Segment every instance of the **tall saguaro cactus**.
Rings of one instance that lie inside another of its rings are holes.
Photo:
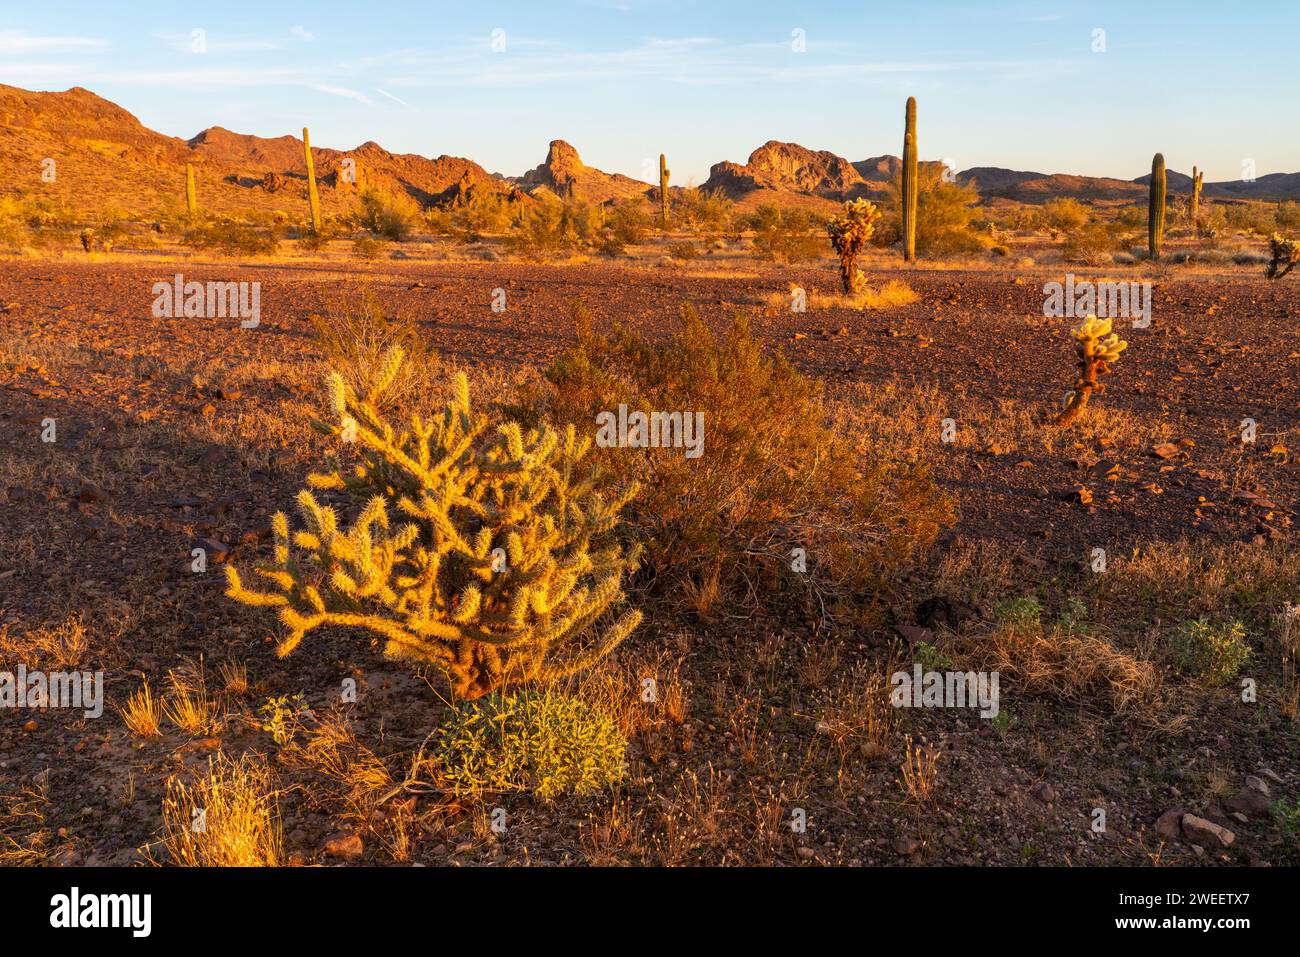
[[[195,217],[198,212],[198,205],[195,176],[192,164],[187,164],[186,171],[186,198],[187,212],[191,218]]]
[[[669,182],[670,172],[666,166],[665,155],[661,153],[659,160],[659,188],[661,208],[661,227],[666,230],[669,222],[668,207],[668,195],[667,191]]]
[[[1152,260],[1159,260],[1163,243],[1166,207],[1166,167],[1163,154],[1157,153],[1153,159],[1149,199],[1148,231],[1149,251]]]
[[[916,127],[916,97],[909,97],[906,104],[905,129],[901,176],[902,204],[901,216],[905,261],[910,263],[915,261],[915,242],[918,196],[918,153]]]
[[[1194,229],[1197,225],[1204,174],[1204,171],[1200,171],[1194,165],[1192,175],[1191,192],[1189,203],[1189,216],[1191,224]]]
[[[319,234],[322,229],[322,223],[320,209],[320,203],[310,142],[308,128],[303,127],[303,141],[305,153],[309,195],[309,202],[313,231]]]

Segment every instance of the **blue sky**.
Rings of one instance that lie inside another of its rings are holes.
[[[662,150],[677,183],[702,182],[714,161],[743,160],[766,139],[792,141],[857,159],[900,150],[903,103],[908,94],[919,97],[921,155],[963,168],[986,165],[1131,178],[1148,171],[1152,153],[1162,150],[1172,170],[1201,165],[1210,181],[1240,178],[1243,161],[1253,160],[1259,173],[1300,171],[1300,131],[1291,94],[1300,89],[1300,8],[1290,4],[1081,2],[1077,0],[781,3],[758,0],[549,0],[545,2],[351,2],[6,3],[0,13],[0,83],[50,91],[81,85],[126,107],[154,130],[187,138],[211,124],[269,137],[311,126],[314,144],[347,149],[371,139],[395,152],[468,156],[493,171],[515,176],[540,162],[553,138],[570,140],[588,164],[646,179]],[[1104,30],[1104,52],[1094,52],[1098,29]]]

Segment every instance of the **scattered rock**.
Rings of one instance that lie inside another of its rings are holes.
[[[326,840],[322,850],[326,856],[347,860],[354,860],[360,857],[364,851],[364,847],[361,837],[354,833],[346,833],[336,835]]]
[[[1181,823],[1185,813],[1184,809],[1172,808],[1160,815],[1153,827],[1156,833],[1168,840],[1177,840],[1181,833]]]
[[[1213,822],[1189,813],[1182,817],[1181,825],[1183,834],[1191,843],[1206,847],[1228,847],[1235,841],[1235,832]]]
[[[895,626],[895,631],[905,640],[912,645],[920,643],[929,643],[932,639],[932,632],[927,628],[913,625],[899,624]]]
[[[1050,804],[1054,802],[1056,798],[1056,792],[1050,783],[1046,782],[1040,782],[1030,792],[1034,798],[1046,804]]]
[[[907,856],[911,856],[917,852],[920,846],[919,841],[909,836],[899,836],[894,841],[894,848],[900,855]]]
[[[1243,814],[1249,817],[1264,818],[1269,816],[1270,801],[1268,795],[1248,787],[1243,789],[1225,802],[1225,808],[1229,811]]]
[[[1178,445],[1171,443],[1162,443],[1153,447],[1152,451],[1157,456],[1164,459],[1169,459],[1177,456],[1180,450]]]

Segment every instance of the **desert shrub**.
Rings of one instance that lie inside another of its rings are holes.
[[[1045,223],[1054,235],[1059,232],[1072,233],[1084,227],[1090,220],[1090,210],[1074,198],[1065,197],[1049,201],[1043,207],[1043,217]]]
[[[219,753],[215,759],[210,759],[207,774],[190,783],[174,778],[169,780],[163,806],[164,833],[163,845],[174,865],[195,867],[234,867],[279,866],[284,863],[280,820],[275,792],[271,788],[271,774],[264,763],[247,756],[235,761]],[[195,810],[203,813],[203,828],[194,828]]]
[[[462,373],[455,378],[452,398],[439,415],[423,418],[416,414],[400,433],[386,421],[375,404],[405,363],[401,348],[395,347],[387,354],[383,373],[368,395],[358,396],[337,371],[329,376],[329,391],[337,425],[320,425],[354,460],[347,471],[334,459],[328,472],[313,474],[297,499],[305,527],[292,535],[284,512],[273,516],[274,560],[255,571],[272,589],[262,593],[245,588],[235,567],[227,566],[228,596],[246,604],[277,608],[288,633],[277,646],[281,657],[292,652],[309,632],[326,625],[357,629],[381,641],[386,654],[442,669],[458,697],[479,697],[509,683],[558,678],[589,666],[617,646],[640,622],[639,612],[626,612],[593,639],[590,628],[623,601],[622,578],[637,562],[638,548],[625,551],[614,539],[621,509],[638,491],[634,484],[613,495],[593,477],[587,459],[591,444],[571,427],[559,432],[545,424],[526,431],[516,422],[490,419],[471,410],[468,382]],[[355,516],[343,531],[335,508],[318,502],[312,490],[347,493]]]
[[[804,210],[778,207],[764,203],[747,220],[747,227],[754,231],[754,248],[757,255],[763,259],[787,263],[796,263],[817,258],[823,249],[812,231],[815,225],[813,218]]]
[[[974,215],[972,205],[978,201],[979,195],[973,184],[946,180],[941,167],[925,165],[918,170],[916,249],[919,254],[942,255],[956,255],[980,252],[994,243],[990,236],[975,231],[971,226]],[[897,174],[890,183],[892,210],[882,221],[874,238],[876,245],[886,246],[898,242],[901,235],[901,180]]]
[[[1092,265],[1100,265],[1112,261],[1114,252],[1121,248],[1124,243],[1113,224],[1089,223],[1069,232],[1063,245],[1062,253],[1066,260]]]
[[[1300,230],[1300,204],[1295,201],[1285,201],[1278,204],[1274,213],[1276,226],[1281,232],[1294,232]]]
[[[452,211],[438,208],[431,208],[424,211],[423,219],[425,227],[432,234],[436,236],[453,236],[457,230]]]
[[[474,701],[460,702],[442,726],[432,755],[444,783],[454,794],[529,791],[546,800],[561,794],[587,796],[606,790],[623,779],[627,741],[613,717],[577,698],[549,689],[512,692],[499,692]]]
[[[545,199],[522,211],[519,221],[503,243],[509,252],[532,259],[573,251],[594,240],[598,231],[596,209],[587,203],[552,199]]]
[[[579,345],[546,372],[552,386],[544,405],[556,419],[589,431],[600,413],[616,413],[623,404],[631,411],[704,415],[701,455],[687,459],[682,448],[601,448],[598,460],[621,481],[645,486],[630,512],[631,522],[642,531],[656,582],[668,590],[687,582],[704,599],[738,592],[751,572],[781,576],[790,570],[791,548],[806,548],[808,569],[821,586],[863,599],[851,612],[870,609],[894,577],[952,518],[951,506],[921,466],[886,460],[871,448],[870,437],[839,434],[829,427],[819,384],[800,375],[781,354],[768,354],[739,316],[725,333],[716,336],[688,306],[677,333],[666,342],[651,342],[621,327],[608,336],[595,334],[580,313]]]
[[[857,260],[862,248],[874,232],[874,223],[880,217],[876,206],[863,198],[845,202],[843,215],[832,218],[825,226],[831,243],[838,256],[842,289],[845,295],[862,291],[865,286],[865,279],[857,267]]]
[[[428,391],[430,381],[438,369],[437,355],[424,328],[407,312],[387,312],[373,289],[348,285],[329,301],[323,313],[310,315],[314,339],[324,354],[327,363],[356,394],[372,396],[379,409],[405,408]],[[401,347],[405,360],[381,393],[375,388],[387,373],[386,358],[393,347]]]
[[[371,233],[398,242],[404,241],[421,217],[420,207],[409,195],[387,191],[371,184],[362,188],[358,195],[354,218],[361,227]]]
[[[632,199],[622,201],[611,208],[606,216],[605,229],[609,236],[620,246],[635,245],[643,242],[647,231],[652,224],[647,205],[643,199]]]
[[[197,249],[212,250],[224,255],[235,256],[246,255],[253,256],[274,255],[279,247],[279,238],[274,230],[263,232],[249,225],[228,219],[220,219],[215,221],[201,222],[186,231],[183,238],[185,244]]]
[[[670,244],[668,248],[668,255],[672,258],[679,261],[691,261],[699,258],[700,254],[698,247],[694,244],[690,242],[683,241]]]
[[[387,244],[371,235],[362,235],[353,240],[352,253],[356,258],[366,261],[374,261],[378,259],[384,254]]]
[[[462,230],[465,238],[476,237],[482,233],[497,234],[505,232],[510,226],[514,215],[506,197],[498,193],[474,192],[466,203],[454,209],[452,215],[453,223]]]
[[[1168,642],[1177,664],[1183,669],[1204,678],[1211,684],[1223,684],[1233,679],[1250,654],[1250,648],[1246,643],[1246,629],[1240,621],[1215,624],[1203,618],[1183,623],[1169,635]]]
[[[1224,210],[1225,220],[1229,228],[1235,231],[1264,236],[1268,235],[1276,229],[1276,219],[1274,211],[1263,204],[1252,202],[1227,204]]]
[[[681,189],[675,199],[672,214],[676,226],[695,232],[715,232],[724,229],[732,218],[734,205],[730,199],[719,189],[708,191],[696,188]]]

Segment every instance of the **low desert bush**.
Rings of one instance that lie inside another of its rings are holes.
[[[640,613],[627,611],[593,637],[592,632],[623,600],[622,577],[636,566],[638,549],[625,550],[615,541],[621,508],[638,492],[634,484],[614,494],[598,483],[587,460],[592,443],[570,427],[559,432],[544,423],[533,429],[473,412],[465,375],[455,377],[451,399],[438,416],[411,415],[409,427],[398,431],[385,420],[375,403],[404,365],[402,349],[393,347],[371,392],[359,397],[336,371],[329,378],[330,405],[337,423],[318,427],[336,439],[352,464],[346,468],[333,458],[327,472],[312,475],[297,500],[304,527],[291,534],[286,514],[273,516],[274,556],[255,571],[270,591],[248,590],[234,566],[227,566],[228,596],[249,605],[277,608],[287,632],[277,648],[282,657],[292,652],[308,634],[324,626],[347,627],[382,642],[386,655],[434,666],[447,676],[454,695],[477,698],[507,684],[562,677],[587,667],[616,647],[640,622]],[[347,495],[352,518],[342,529],[336,508],[318,501],[312,490]]]
[[[1048,201],[1042,209],[1044,223],[1052,231],[1054,239],[1056,233],[1074,233],[1089,223],[1091,217],[1088,208],[1074,198],[1065,197]]]
[[[785,208],[765,204],[759,207],[746,221],[746,226],[754,232],[754,249],[757,256],[762,259],[791,264],[819,258],[823,248],[813,230],[817,224],[807,212],[799,209]]]
[[[207,773],[191,783],[175,778],[169,779],[163,804],[164,846],[172,864],[190,867],[240,867],[279,866],[284,863],[282,835],[276,793],[271,788],[271,774],[265,763],[249,756],[234,760],[219,753],[209,763]]]
[[[614,718],[580,699],[552,689],[531,689],[495,694],[456,706],[443,724],[432,756],[442,781],[454,794],[529,791],[546,800],[562,794],[590,796],[616,785],[624,777],[627,741]]]
[[[1066,232],[1066,238],[1062,248],[1062,254],[1067,261],[1091,265],[1103,265],[1113,261],[1114,253],[1124,248],[1127,242],[1125,237],[1121,236],[1113,224],[1089,223]]]
[[[645,486],[629,515],[642,533],[656,578],[665,587],[681,585],[723,596],[745,589],[756,594],[755,576],[771,576],[766,593],[777,594],[781,577],[792,569],[792,549],[805,549],[809,576],[795,575],[861,599],[854,612],[870,607],[898,571],[912,560],[952,518],[951,504],[936,488],[924,466],[880,456],[871,448],[871,436],[841,434],[830,428],[819,384],[800,375],[781,354],[768,354],[740,316],[720,335],[710,330],[690,308],[685,308],[679,331],[667,342],[651,342],[624,328],[599,336],[579,313],[579,345],[546,372],[552,388],[543,402],[548,415],[588,433],[602,413],[680,413],[679,424],[702,419],[700,455],[688,458],[682,447],[600,448],[597,458],[620,482]]]
[[[653,223],[646,202],[642,199],[629,199],[616,204],[607,212],[605,222],[605,232],[620,246],[635,245],[643,242],[646,234]]]
[[[269,256],[275,254],[279,247],[279,238],[274,230],[261,231],[252,226],[227,219],[196,223],[187,229],[182,240],[185,244],[197,249],[212,250],[227,256]]]
[[[1198,676],[1215,685],[1225,684],[1235,676],[1250,655],[1250,648],[1246,641],[1246,630],[1242,623],[1234,621],[1217,624],[1203,618],[1182,623],[1168,637],[1169,647],[1179,667]]]
[[[387,191],[375,186],[366,186],[360,191],[354,218],[361,227],[371,233],[393,241],[403,242],[422,217],[419,205],[407,194]]]
[[[374,261],[380,258],[384,253],[386,246],[384,242],[370,235],[361,235],[354,240],[352,246],[352,253],[355,257],[364,261]]]
[[[918,172],[916,250],[918,254],[939,256],[972,254],[984,251],[995,243],[992,237],[972,228],[975,212],[972,207],[980,197],[973,183],[960,183],[944,178],[943,169],[937,165],[922,165]],[[899,241],[901,234],[901,179],[896,175],[890,185],[890,211],[879,223],[871,241],[878,246],[889,246]]]
[[[700,252],[697,246],[690,242],[673,242],[668,248],[668,253],[670,257],[676,260],[685,262],[694,260],[700,258]]]
[[[674,224],[681,228],[700,233],[718,232],[726,228],[732,217],[734,204],[720,189],[708,191],[696,188],[681,189],[674,199],[672,214]]]
[[[597,220],[598,214],[595,208],[586,203],[545,199],[523,210],[514,228],[505,238],[504,245],[508,252],[530,259],[539,259],[553,255],[570,253],[585,246],[594,240],[598,234]]]
[[[373,289],[355,286],[346,288],[334,297],[323,314],[313,314],[310,318],[315,339],[331,369],[339,373],[346,384],[358,394],[372,395],[379,408],[407,408],[427,391],[430,379],[437,373],[439,366],[436,353],[425,330],[408,313],[387,311]],[[395,345],[403,350],[406,360],[381,394],[373,391],[385,369],[385,357]]]

